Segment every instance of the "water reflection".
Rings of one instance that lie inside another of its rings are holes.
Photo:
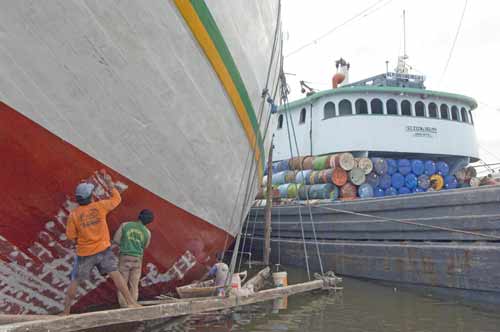
[[[277,331],[304,331],[317,332],[336,331],[357,332],[361,331],[400,332],[487,332],[500,331],[500,315],[494,312],[486,312],[456,303],[417,295],[413,293],[358,280],[344,279],[344,291],[340,293],[315,292],[303,295],[289,297],[287,308],[276,313],[276,306],[283,303],[269,302],[240,308],[236,311],[226,311],[192,316],[168,321],[155,321],[142,324],[131,324],[103,329],[108,332],[153,332],[174,331],[178,332]],[[290,284],[304,279],[303,273],[289,271]],[[92,332],[101,332],[96,329]]]

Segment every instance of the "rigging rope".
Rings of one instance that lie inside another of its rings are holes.
[[[239,220],[238,231],[236,241],[234,247],[233,254],[231,258],[230,269],[231,273],[226,280],[226,285],[229,283],[229,276],[234,273],[236,266],[237,257],[239,249],[242,229],[244,224],[245,217],[245,213],[250,202],[253,198],[251,195],[253,191],[256,178],[258,177],[258,169],[259,165],[254,161],[258,143],[256,139],[252,148],[252,152],[250,153],[252,156],[250,169],[246,183],[247,184]],[[279,38],[279,31],[281,16],[281,0],[278,3],[278,13],[277,17],[273,43],[266,79],[266,85],[263,90],[259,113],[258,127],[260,131],[262,119],[264,112],[264,107],[268,93],[268,87],[271,71],[275,56],[276,48]],[[270,106],[263,136],[263,141],[265,142],[267,135],[268,128],[271,117],[272,104]],[[243,176],[240,182],[239,194],[243,181]],[[237,202],[235,202],[235,207],[233,210],[233,217],[236,209]],[[227,234],[224,249],[227,245],[227,241],[228,237]],[[234,221],[232,217],[231,226]]]
[[[465,0],[463,9],[459,23],[457,29],[451,48],[448,57],[441,77],[440,84],[441,84],[444,78],[453,54],[454,50],[461,28],[464,17],[467,7],[468,0]]]
[[[371,12],[368,12],[386,0],[380,0],[366,8],[340,24],[334,27],[318,37],[311,41],[305,44],[285,55],[285,57],[291,56],[299,52],[308,47],[317,43],[322,39],[326,37],[340,28],[360,17],[365,17],[372,14],[382,8],[389,4],[393,0],[390,0],[385,4],[375,9]]]

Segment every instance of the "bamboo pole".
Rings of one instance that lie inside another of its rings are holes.
[[[268,161],[267,168],[268,166],[267,187],[267,196],[265,212],[264,240],[263,255],[263,259],[264,265],[269,265],[269,259],[271,250],[270,246],[271,230],[272,201],[273,200],[272,183],[272,158],[274,145],[273,144],[273,140],[272,138],[268,156]]]

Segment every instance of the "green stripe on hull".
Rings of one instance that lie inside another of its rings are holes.
[[[257,145],[261,152],[261,167],[264,167],[264,154],[263,141],[258,121],[251,101],[246,88],[232,56],[216,23],[208,8],[203,0],[191,0],[191,3],[216,47],[238,91],[252,125],[257,141]]]

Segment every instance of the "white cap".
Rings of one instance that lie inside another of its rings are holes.
[[[75,192],[75,196],[78,196],[84,199],[85,199],[91,196],[93,191],[95,187],[92,183],[80,183],[76,188]]]

